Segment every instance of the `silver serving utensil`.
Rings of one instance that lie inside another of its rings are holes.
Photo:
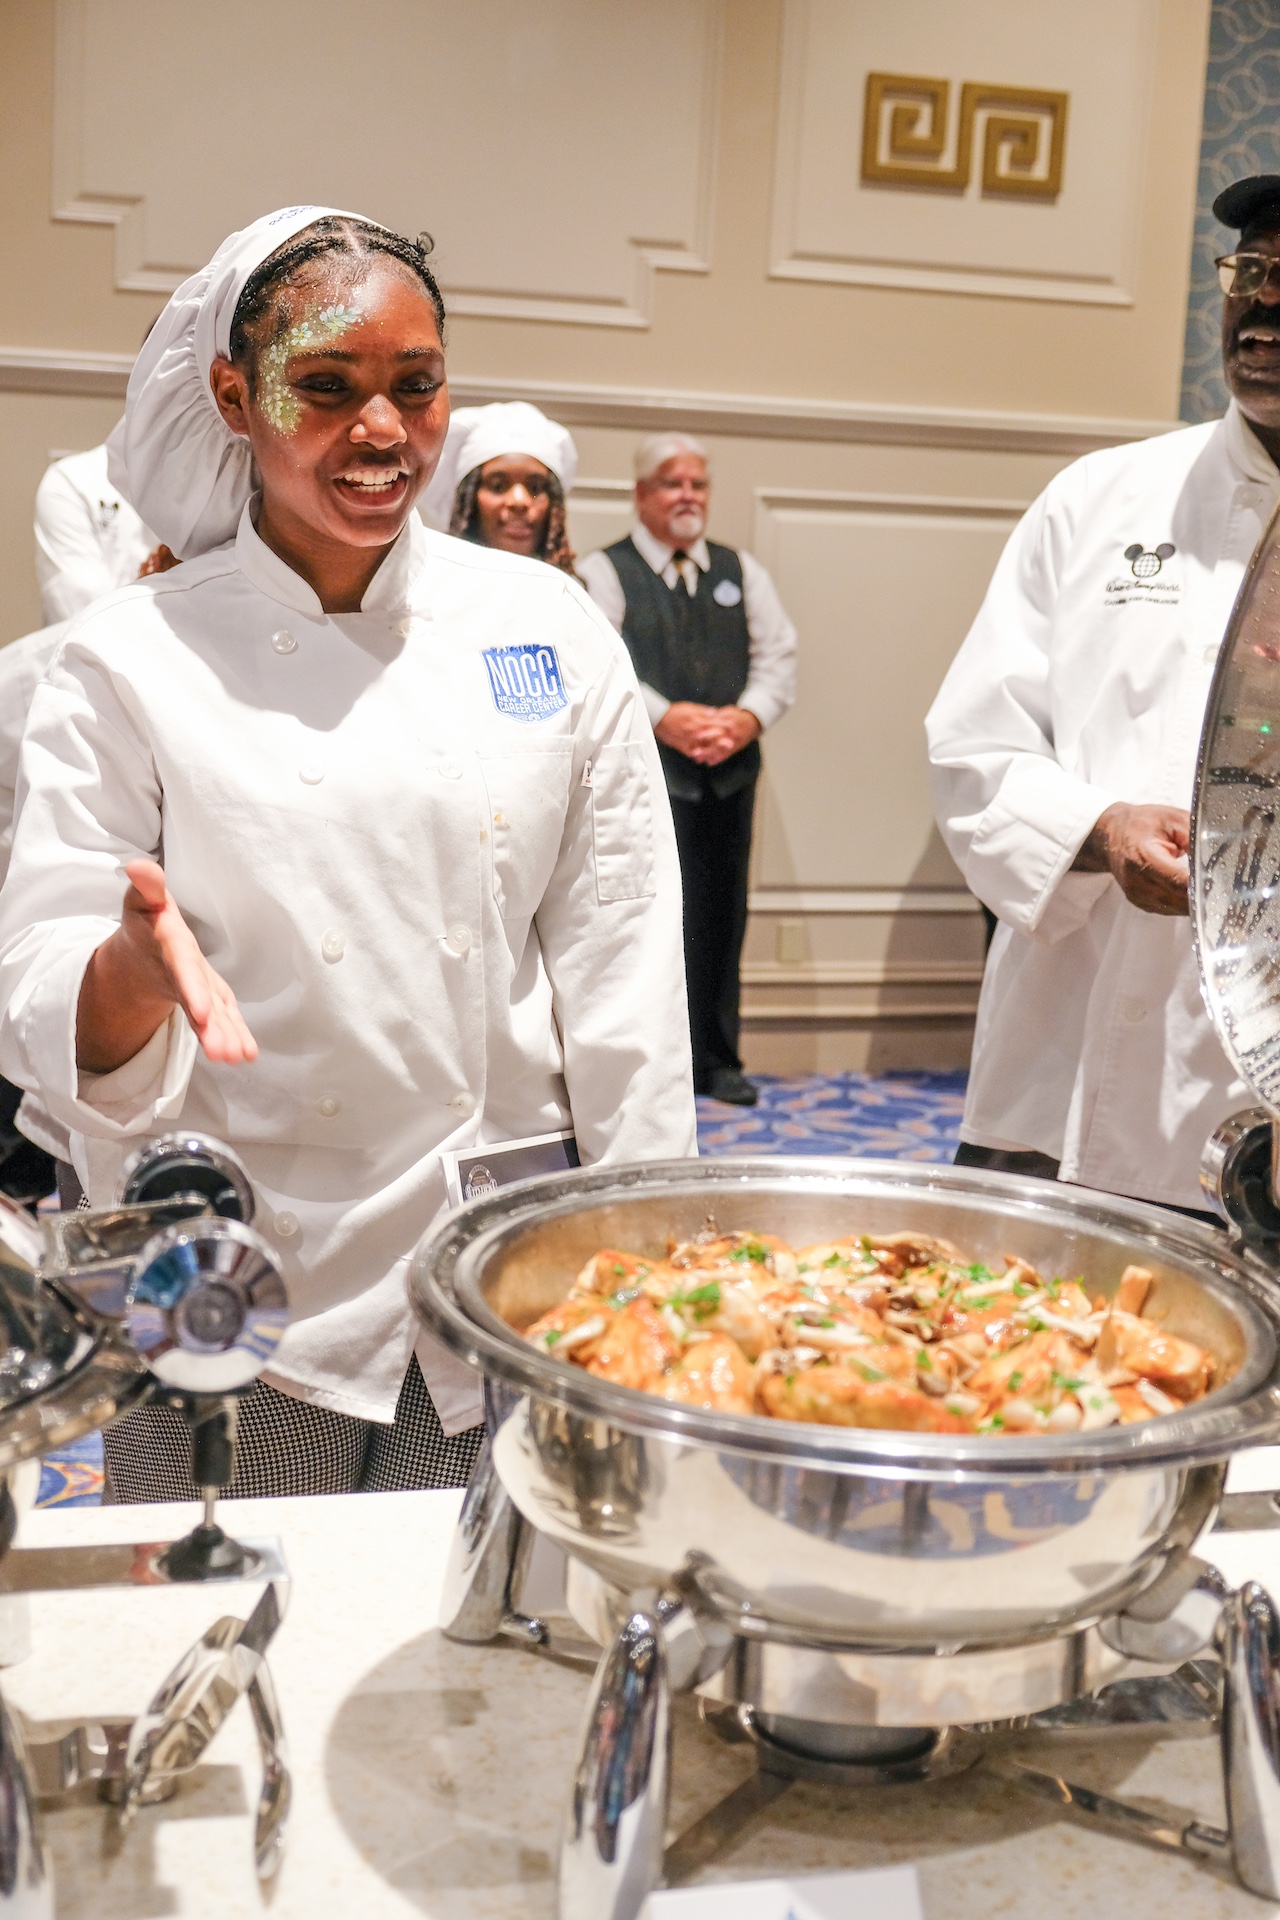
[[[190,1771],[199,1761],[236,1702],[260,1674],[264,1651],[280,1622],[281,1612],[274,1584],[268,1582],[247,1622],[230,1615],[217,1620],[180,1661],[134,1724],[126,1757],[119,1821],[122,1832],[131,1821],[149,1780]]]
[[[284,1731],[270,1671],[263,1658],[247,1690],[262,1758],[263,1774],[255,1826],[255,1865],[260,1880],[269,1881],[278,1870],[283,1854],[284,1830],[292,1801],[292,1783],[287,1764]]]

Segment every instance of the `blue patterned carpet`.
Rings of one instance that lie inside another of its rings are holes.
[[[743,1110],[700,1097],[697,1104],[700,1151],[705,1155],[755,1155],[759,1154],[852,1155],[945,1162],[954,1157],[967,1080],[964,1072],[905,1072],[877,1075],[850,1073],[792,1078],[753,1076],[762,1091],[758,1107]],[[43,1461],[39,1506],[99,1505],[102,1485],[101,1435],[93,1434]]]

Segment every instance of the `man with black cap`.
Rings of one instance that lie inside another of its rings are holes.
[[[926,721],[940,828],[972,891],[1000,918],[984,978],[958,1162],[1059,1178],[1194,1211],[1201,1207],[1197,1165],[1210,1132],[1250,1097],[1230,1068],[1202,1004],[1187,912],[1189,809],[1199,735],[1214,664],[1242,575],[1280,488],[1280,175],[1243,179],[1217,197],[1214,214],[1241,237],[1217,264],[1224,293],[1223,358],[1231,402],[1223,420],[1089,455],[1057,476],[1014,531],[978,616]]]

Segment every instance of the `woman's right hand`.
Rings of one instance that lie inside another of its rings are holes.
[[[244,1064],[257,1058],[258,1047],[242,1016],[231,989],[206,960],[167,887],[163,870],[153,861],[140,858],[125,868],[131,884],[125,897],[120,928],[92,955],[83,980],[77,1010],[77,1063],[82,1070],[99,1074],[113,1071],[139,1052],[168,1018],[175,1005],[181,1007],[209,1060],[225,1064]]]

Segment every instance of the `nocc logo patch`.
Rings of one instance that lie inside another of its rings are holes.
[[[525,644],[484,650],[483,654],[495,709],[518,721],[535,722],[544,719],[566,707],[567,701],[555,647],[544,644]]]
[[[1125,549],[1124,556],[1130,563],[1134,579],[1151,579],[1160,573],[1164,561],[1172,557],[1176,550],[1173,543],[1163,542],[1153,550],[1147,550],[1138,542]]]

